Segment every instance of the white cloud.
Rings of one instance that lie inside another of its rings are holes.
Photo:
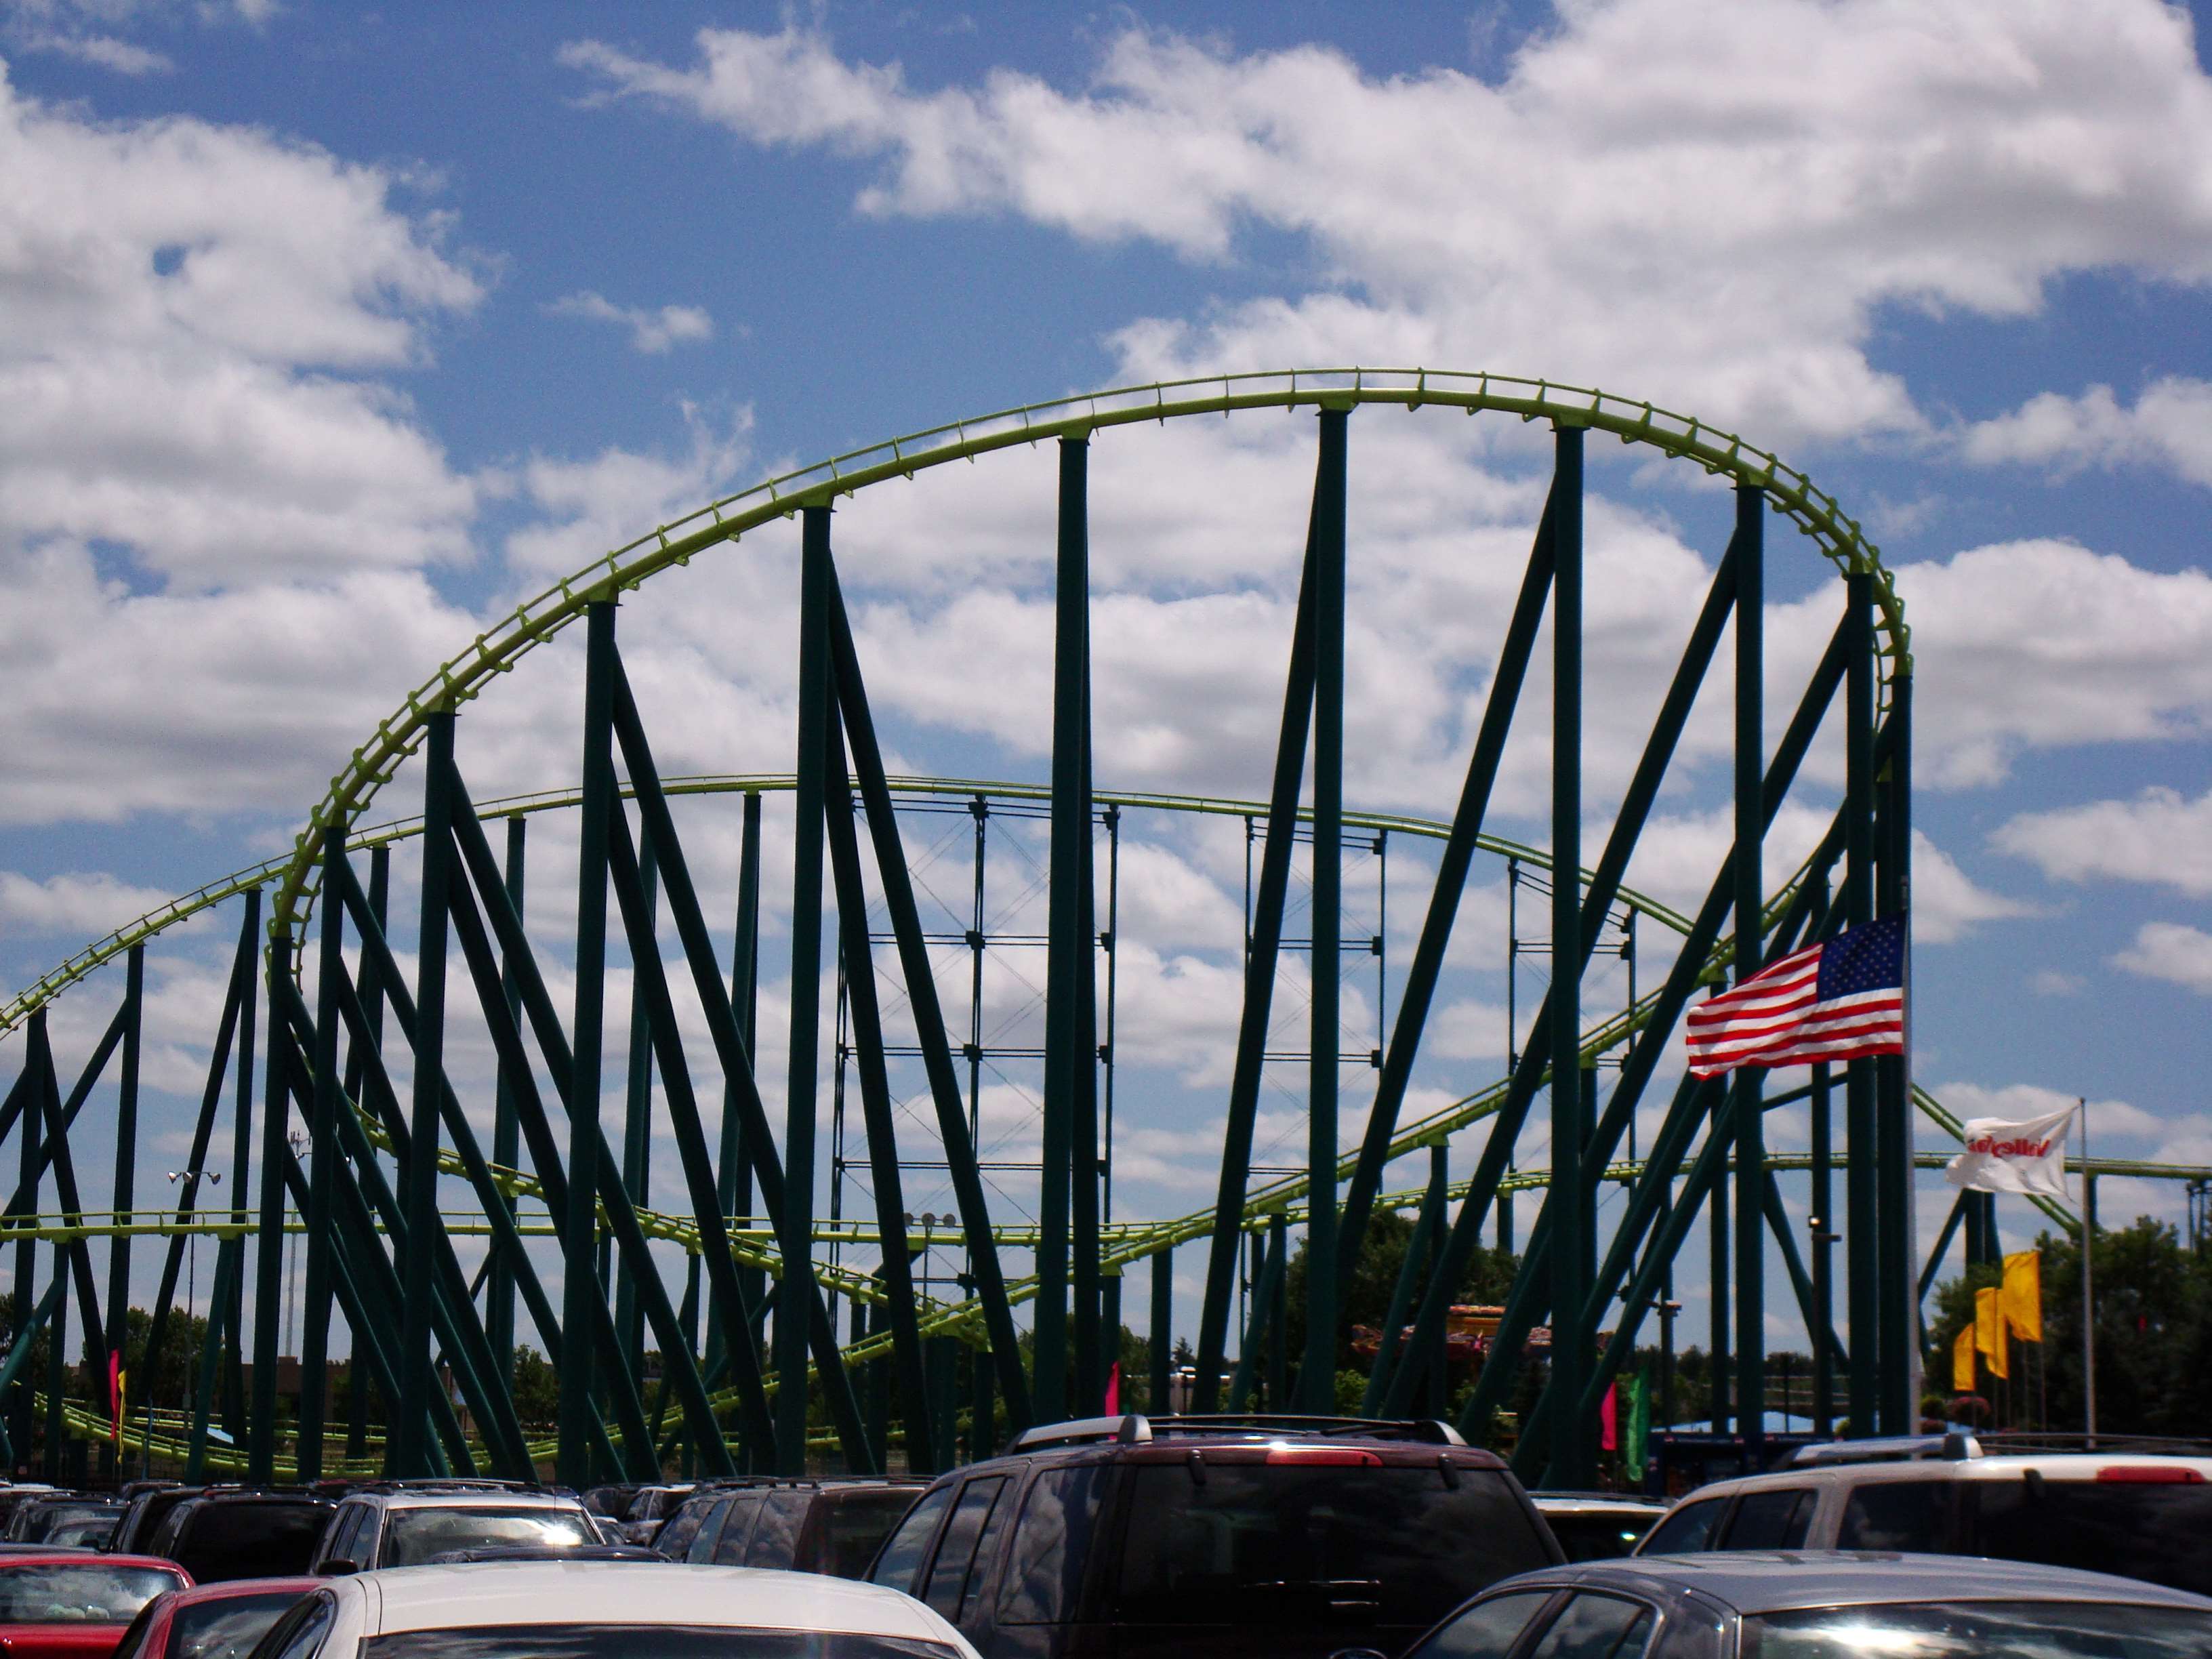
[[[2154,922],[2142,925],[2131,945],[2112,957],[2112,964],[2140,976],[2171,982],[2212,997],[2212,934],[2183,924]]]
[[[1003,68],[965,86],[914,87],[898,64],[849,63],[813,30],[702,30],[688,65],[644,61],[599,41],[571,45],[562,57],[609,93],[653,100],[765,146],[818,148],[878,167],[857,203],[868,216],[1017,215],[1088,241],[1152,240],[1197,262],[1235,260],[1247,224],[1309,240],[1322,266],[1318,291],[1235,305],[1196,327],[1156,319],[1121,337],[1131,368],[1382,360],[1534,368],[1565,379],[1659,388],[1702,415],[1778,436],[1920,428],[1907,388],[1863,354],[1875,310],[1890,303],[2015,317],[2037,308],[2045,281],[2065,270],[2123,264],[2191,283],[2212,271],[2212,191],[2192,161],[2212,137],[2212,113],[2185,13],[2142,0],[2063,5],[1968,0],[1917,6],[1626,0],[1562,7],[1555,27],[1529,36],[1494,86],[1449,68],[1376,79],[1334,49],[1311,46],[1243,54],[1168,33],[1128,28],[1109,40],[1087,84],[1068,88]]]
[[[103,934],[161,905],[173,896],[161,890],[130,885],[109,872],[69,872],[39,881],[13,871],[0,871],[0,925],[27,933],[79,936],[87,939]]]
[[[174,72],[175,64],[161,52],[108,34],[79,34],[40,31],[19,37],[15,43],[21,50],[63,56],[131,77]]]
[[[2212,729],[2212,577],[2196,568],[2165,573],[2059,540],[2027,540],[1972,549],[1948,560],[1905,565],[1896,576],[1912,628],[1917,673],[1914,781],[1923,787],[1981,786],[2001,781],[2021,749],[2192,738]]]
[[[714,332],[710,315],[702,307],[666,304],[658,308],[619,307],[595,292],[581,291],[552,302],[543,307],[548,314],[615,324],[629,330],[633,349],[645,355],[665,355],[678,343],[709,340]]]
[[[2036,863],[2051,878],[2079,882],[2096,876],[2168,886],[2194,897],[2212,896],[2212,790],[2192,801],[2169,787],[2154,786],[2130,800],[2104,800],[2075,807],[2020,814],[1999,827],[1990,836],[1993,846]]]
[[[2033,907],[1978,886],[1920,830],[1912,831],[1911,895],[1913,933],[1917,943],[1947,943],[1957,940],[1984,923],[2033,915]]]
[[[2040,393],[2011,413],[1976,423],[1961,434],[1960,447],[1963,458],[1978,465],[2036,464],[2063,478],[2089,467],[2160,467],[2191,483],[2212,486],[2212,382],[2169,375],[2145,387],[2131,409],[2120,404],[2110,386],[2098,385],[2073,398],[2055,392]]]

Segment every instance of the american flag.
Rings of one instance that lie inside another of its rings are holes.
[[[1875,921],[1786,956],[1733,988],[1692,1007],[1686,1018],[1687,1068],[1700,1079],[1744,1066],[1771,1067],[1903,1053],[1905,1046],[1904,975],[1906,924],[1902,914]]]

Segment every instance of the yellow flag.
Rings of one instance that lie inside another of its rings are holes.
[[[1999,1305],[2003,1317],[2021,1340],[2039,1342],[2042,1339],[2039,1273],[2039,1253],[2033,1249],[2005,1255]]]
[[[1953,1391],[1957,1394],[1971,1394],[1974,1389],[1976,1377],[1975,1358],[1976,1326],[1971,1323],[1961,1327],[1953,1346]]]
[[[1984,1356],[1990,1375],[1999,1378],[2008,1378],[2008,1360],[2004,1320],[2000,1307],[2000,1290],[1992,1285],[1976,1291],[1975,1347]]]

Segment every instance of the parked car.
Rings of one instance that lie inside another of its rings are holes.
[[[1622,1493],[1535,1491],[1529,1495],[1571,1563],[1626,1556],[1668,1508],[1665,1501]]]
[[[865,1577],[877,1552],[927,1485],[926,1480],[859,1479],[814,1480],[763,1479],[721,1482],[696,1491],[655,1536],[654,1547],[664,1557],[696,1564],[790,1570],[854,1579]]]
[[[445,1552],[515,1544],[567,1548],[606,1541],[580,1499],[569,1493],[496,1481],[436,1480],[372,1482],[347,1495],[313,1555],[307,1571],[325,1576],[417,1565]]]
[[[11,1521],[15,1511],[21,1505],[33,1499],[55,1495],[62,1490],[50,1484],[33,1482],[17,1482],[0,1486],[0,1527]]]
[[[296,1577],[239,1580],[165,1592],[143,1607],[114,1651],[114,1659],[244,1659],[274,1622],[321,1583],[317,1579]]]
[[[1977,1562],[1969,1574],[1956,1559],[1878,1553],[1750,1552],[1631,1558],[1541,1570],[1500,1583],[1449,1616],[1409,1649],[1404,1659],[1869,1659],[1869,1656],[1910,1656],[1911,1659],[1983,1659],[1983,1656],[2033,1655],[2038,1659],[2193,1659],[2212,1644],[2212,1600],[2112,1576],[2002,1562]]]
[[[640,1483],[616,1483],[592,1487],[584,1492],[581,1499],[586,1508],[596,1515],[617,1521],[624,1514],[632,1500],[642,1486]]]
[[[195,1496],[173,1508],[155,1536],[150,1553],[179,1562],[201,1583],[305,1573],[337,1505],[307,1492],[243,1488],[213,1492]]]
[[[101,1552],[111,1548],[125,1506],[116,1504],[96,1515],[61,1520],[49,1528],[41,1542],[47,1547],[60,1548],[81,1547]]]
[[[678,1485],[652,1485],[638,1487],[614,1527],[623,1542],[649,1546],[664,1522],[680,1507],[694,1489],[690,1484]]]
[[[517,1659],[518,1656],[559,1655],[562,1659],[623,1659],[643,1652],[661,1659],[975,1659],[974,1653],[944,1620],[906,1597],[867,1585],[793,1575],[697,1569],[661,1563],[577,1561],[422,1566],[331,1579],[271,1629],[255,1650],[255,1659]]]
[[[107,1659],[139,1611],[157,1595],[191,1586],[190,1576],[175,1563],[146,1557],[103,1556],[58,1552],[0,1557],[0,1645],[12,1659]]]
[[[1832,1462],[1715,1483],[1684,1497],[1647,1534],[1638,1551],[1645,1555],[1705,1550],[1866,1549],[1980,1556],[2115,1573],[2203,1594],[2212,1590],[2212,1458],[2116,1454],[2063,1453],[1987,1455],[1972,1436],[1949,1436],[1948,1455],[1878,1462]]]
[[[1130,1417],[1060,1424],[1018,1435],[1004,1455],[937,1478],[885,1543],[869,1572],[872,1583],[908,1591],[953,1622],[984,1655],[1049,1659],[1079,1654],[1313,1659],[1352,1649],[1398,1650],[1462,1600],[1503,1577],[1563,1560],[1559,1547],[1505,1464],[1441,1424],[1310,1418]]]
[[[138,1492],[129,1499],[111,1547],[119,1553],[147,1553],[157,1531],[174,1508],[188,1499],[213,1491],[239,1489],[233,1486],[187,1486],[173,1483]]]
[[[20,1504],[9,1517],[6,1535],[8,1541],[33,1543],[47,1542],[55,1528],[65,1522],[88,1519],[109,1520],[119,1518],[125,1506],[114,1500],[90,1494],[46,1492]]]

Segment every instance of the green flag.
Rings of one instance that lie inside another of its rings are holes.
[[[1650,1423],[1650,1404],[1649,1387],[1644,1374],[1640,1370],[1632,1375],[1625,1384],[1628,1407],[1622,1440],[1621,1454],[1624,1477],[1631,1482],[1639,1482],[1644,1479]]]

